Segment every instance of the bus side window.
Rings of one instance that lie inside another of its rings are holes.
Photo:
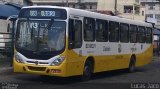
[[[85,17],[84,20],[84,41],[95,41],[95,20],[93,18],[89,18]]]
[[[69,22],[69,46],[73,46],[68,48],[80,48],[82,45],[82,22],[80,20],[76,20],[70,19]]]
[[[129,25],[127,24],[122,24],[124,23],[120,24],[120,41],[126,43],[130,42],[129,41]]]
[[[135,25],[130,25],[130,43],[137,43],[137,26]]]
[[[118,42],[119,40],[119,23],[117,22],[110,21],[109,24],[109,41],[112,42]]]
[[[138,29],[137,38],[139,43],[145,43],[145,27],[141,26],[139,26]]]
[[[104,42],[108,41],[108,22],[104,20],[98,20],[97,18],[96,23],[96,41],[99,42]]]
[[[146,43],[152,43],[152,28],[147,27],[146,30]]]

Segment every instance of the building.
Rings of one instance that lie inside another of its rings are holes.
[[[144,9],[145,7],[146,17],[147,18],[151,18],[155,20],[156,20],[156,23],[157,21],[156,27],[160,27],[160,2],[157,0],[141,0],[141,5]]]
[[[146,19],[150,19],[154,21],[155,21],[156,24],[155,25],[156,28],[160,29],[160,0],[141,0],[141,5],[144,9],[145,8],[146,15]],[[153,47],[154,45],[154,51],[156,55],[156,50],[159,55],[160,49],[160,30],[155,29],[154,32],[154,43]]]
[[[23,0],[0,0],[0,3],[9,3],[7,2],[12,3],[23,5]]]
[[[32,1],[30,0],[0,0],[0,4],[8,3],[12,3],[20,5],[32,5]]]
[[[32,2],[36,5],[46,5],[61,6],[69,6],[70,7],[82,9],[94,11],[97,10],[97,1],[99,0],[32,0]]]
[[[140,4],[140,1],[138,0],[98,0],[97,10],[99,11],[103,11],[107,10],[112,11],[117,15],[121,17],[122,17],[130,19],[139,20],[145,21],[145,8],[142,8]]]
[[[160,0],[98,0],[97,10],[100,11],[112,11],[118,16],[130,19],[137,20],[153,22],[155,23],[155,29],[153,31],[154,35],[153,39],[154,37],[154,51],[158,50],[158,54],[160,50],[160,29],[159,31],[160,27]]]
[[[10,40],[11,42],[11,34],[8,34],[12,32],[10,28],[11,28],[13,27],[12,22],[12,21],[7,20],[7,18],[13,15],[18,15],[19,12],[22,6],[31,5],[32,5],[32,2],[29,0],[0,0],[0,12],[3,12],[1,13],[0,14],[0,53],[2,53],[1,50],[6,48],[4,47],[6,46],[7,48],[6,44],[7,46]]]

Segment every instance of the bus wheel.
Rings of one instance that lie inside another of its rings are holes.
[[[135,71],[136,65],[135,67],[136,61],[135,57],[132,56],[130,60],[128,71],[129,72],[131,73]]]
[[[87,81],[91,78],[93,71],[93,65],[92,61],[87,61],[85,64],[82,77],[81,80],[83,81]]]

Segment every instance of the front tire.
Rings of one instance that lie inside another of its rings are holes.
[[[86,81],[90,80],[93,73],[93,63],[91,61],[87,61],[85,64],[83,71],[83,74],[81,79],[82,81]]]

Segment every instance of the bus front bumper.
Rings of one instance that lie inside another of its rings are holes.
[[[65,72],[65,63],[60,64],[62,65],[56,66],[44,66],[40,65],[30,64],[18,63],[15,59],[13,65],[14,72],[28,73],[31,74],[44,75],[55,76],[62,77],[66,77]]]

